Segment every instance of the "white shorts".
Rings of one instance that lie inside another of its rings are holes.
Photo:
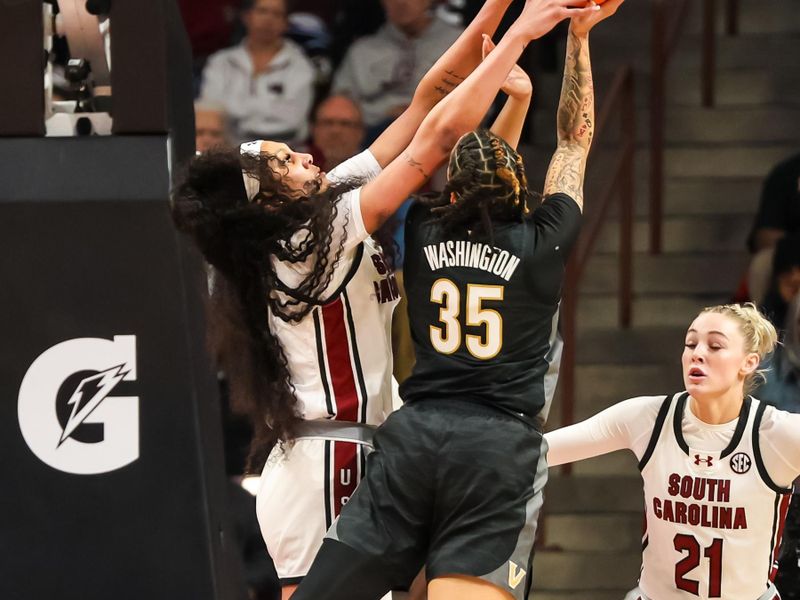
[[[769,582],[767,590],[756,600],[782,600],[777,589],[772,582]],[[629,592],[625,597],[625,600],[650,600],[650,598],[643,593],[638,587]],[[684,593],[680,595],[684,598]]]
[[[291,447],[274,449],[264,466],[256,501],[257,513],[260,529],[282,585],[297,584],[307,573],[328,529],[361,480],[365,466],[365,458],[372,445],[364,441],[345,440],[326,437],[299,437]]]

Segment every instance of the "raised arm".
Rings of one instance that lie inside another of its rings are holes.
[[[442,99],[425,118],[406,150],[389,164],[377,177],[361,190],[361,211],[367,231],[373,231],[385,221],[408,196],[420,188],[447,156],[461,136],[478,126],[498,91],[528,42],[547,33],[560,21],[572,15],[589,14],[598,7],[569,8],[576,0],[527,0],[521,15],[509,29],[495,49],[464,81]]]
[[[486,0],[479,12],[450,48],[440,57],[418,84],[410,105],[370,146],[370,150],[381,166],[385,167],[405,149],[425,117],[434,106],[465,79],[481,61],[481,35],[485,33],[493,35],[512,0]]]
[[[587,158],[592,143],[595,125],[594,108],[594,92],[589,49],[589,31],[599,22],[615,13],[624,0],[608,0],[594,16],[572,18],[568,35],[566,56],[560,101],[557,113],[557,129],[558,143],[545,178],[544,194],[565,193],[572,197],[583,210],[583,185]]]
[[[525,123],[530,105],[533,90],[531,81],[529,76],[519,65],[515,65],[509,73],[501,89],[508,97],[501,111],[498,115],[490,129],[491,132],[505,140],[510,146],[516,149]],[[484,35],[484,55],[488,54],[495,46],[488,37]]]

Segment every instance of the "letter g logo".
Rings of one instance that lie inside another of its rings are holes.
[[[131,463],[139,458],[139,398],[134,396],[110,396],[121,381],[136,381],[136,338],[132,335],[120,335],[111,340],[98,338],[78,338],[59,343],[42,353],[30,366],[21,383],[18,398],[18,418],[22,436],[33,453],[44,463],[56,469],[69,473],[87,475],[113,471]]]

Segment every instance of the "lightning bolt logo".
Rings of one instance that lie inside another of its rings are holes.
[[[67,403],[73,407],[71,414],[58,443],[58,447],[80,426],[131,370],[122,371],[126,365],[121,364],[85,378],[80,382]]]

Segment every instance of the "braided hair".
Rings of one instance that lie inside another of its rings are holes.
[[[292,441],[299,418],[296,394],[291,382],[287,358],[279,341],[269,327],[269,312],[286,322],[298,322],[308,314],[327,289],[342,251],[342,242],[333,249],[333,223],[337,215],[337,197],[357,185],[354,181],[332,184],[321,192],[321,179],[309,182],[301,193],[284,186],[282,170],[269,155],[241,155],[238,149],[213,149],[193,159],[173,191],[172,216],[177,229],[189,235],[213,270],[208,303],[208,340],[212,355],[229,378],[232,407],[250,417],[255,430],[247,463],[247,472],[259,472],[275,443]],[[276,274],[275,260],[311,264],[310,270],[295,287],[287,286]],[[243,181],[243,172],[258,179],[260,190],[249,200]]]
[[[420,196],[420,201],[431,207],[431,211],[445,231],[468,231],[474,234],[484,233],[493,238],[492,221],[504,221],[521,222],[531,215],[530,204],[538,199],[529,189],[521,155],[501,138],[485,129],[480,129],[462,136],[451,153],[448,168],[448,180],[441,193],[430,196]]]

